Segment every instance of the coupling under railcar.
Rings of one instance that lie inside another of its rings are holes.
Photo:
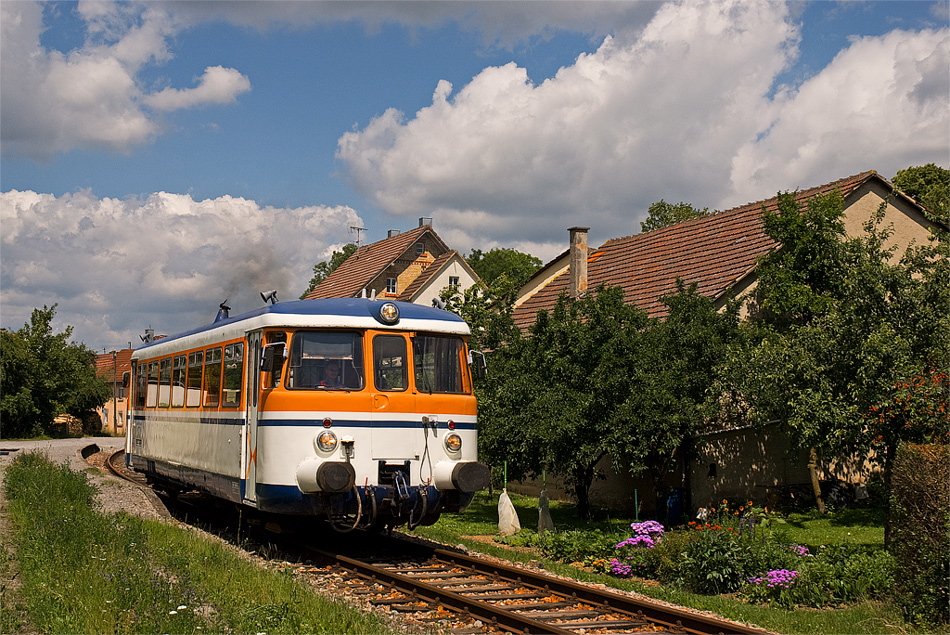
[[[268,514],[329,517],[335,528],[432,524],[443,513],[464,510],[478,490],[488,487],[489,469],[477,461],[477,409],[469,366],[468,327],[459,316],[441,309],[396,302],[354,298],[282,302],[230,318],[223,310],[212,324],[143,345],[132,356],[133,387],[131,421],[127,435],[127,465],[145,474],[152,483],[170,490],[197,489]]]

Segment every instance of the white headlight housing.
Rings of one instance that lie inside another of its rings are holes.
[[[444,440],[444,444],[447,452],[454,454],[460,452],[462,445],[462,439],[457,433],[449,433]]]
[[[328,453],[336,449],[338,442],[336,435],[331,430],[323,430],[315,437],[315,443],[318,450]]]

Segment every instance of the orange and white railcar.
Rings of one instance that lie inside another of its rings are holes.
[[[127,440],[127,464],[167,490],[197,489],[265,513],[328,516],[336,527],[431,524],[443,512],[464,510],[476,492],[488,485],[488,469],[477,461],[477,409],[469,370],[468,327],[459,316],[444,310],[404,303],[350,298],[280,302],[231,318],[224,309],[212,324],[145,344],[132,355],[133,388],[131,420]]]

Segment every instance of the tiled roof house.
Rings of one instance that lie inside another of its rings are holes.
[[[586,228],[572,228],[572,247],[543,267],[522,287],[513,314],[516,324],[523,330],[533,323],[539,310],[551,310],[561,293],[573,294],[604,284],[623,287],[626,302],[634,302],[654,317],[663,317],[667,310],[659,298],[674,291],[677,277],[697,285],[699,293],[714,300],[721,306],[729,298],[748,289],[754,284],[757,258],[775,248],[776,244],[764,232],[761,218],[763,207],[774,210],[779,202],[776,197],[689,220],[641,234],[609,240],[596,249],[588,250],[586,244]],[[815,196],[838,189],[844,198],[846,231],[855,236],[882,202],[890,197],[884,224],[893,223],[895,231],[892,240],[905,247],[912,241],[925,245],[932,223],[927,220],[918,204],[895,189],[893,185],[873,170],[796,193],[802,203]],[[586,260],[588,274],[573,284],[580,286],[572,292],[570,266],[572,252],[577,263]]]
[[[445,286],[455,285],[465,290],[480,279],[459,253],[448,248],[432,227],[428,219],[422,218],[418,227],[406,232],[390,230],[388,238],[361,247],[314,289],[306,298],[358,297],[364,294],[419,304],[431,304]]]
[[[587,227],[571,228],[570,248],[542,268],[522,287],[513,315],[517,326],[526,330],[535,320],[539,310],[551,310],[562,292],[575,296],[603,284],[623,287],[626,301],[635,303],[654,317],[663,317],[667,311],[659,298],[675,290],[677,277],[697,285],[699,292],[722,306],[728,298],[753,288],[757,258],[778,246],[763,233],[762,208],[776,209],[777,196],[640,234],[609,240],[596,249],[587,249]],[[692,456],[668,475],[669,486],[687,488],[687,500],[699,506],[727,497],[760,500],[787,485],[811,482],[804,459],[790,459],[782,436],[772,428],[760,432],[742,427],[694,439]],[[873,170],[797,192],[798,202],[838,189],[844,198],[845,230],[855,236],[884,200],[889,201],[883,224],[893,226],[892,242],[903,249],[912,242],[926,244],[934,224],[926,218],[921,207]],[[652,484],[645,477],[635,477],[606,460],[598,466],[606,471],[607,479],[595,482],[590,495],[593,504],[611,508],[650,512]],[[824,462],[818,467],[821,479],[863,480],[864,456],[856,456],[852,461]],[[509,483],[509,490],[538,496],[539,482]],[[560,483],[547,483],[548,496],[570,499],[570,494]],[[642,508],[637,508],[636,491]]]
[[[103,431],[115,434],[124,434],[128,407],[128,393],[131,368],[132,348],[96,355],[96,376],[112,385],[113,397],[97,410],[102,422]]]

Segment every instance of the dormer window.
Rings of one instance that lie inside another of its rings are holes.
[[[390,294],[395,294],[397,291],[397,278],[391,277],[386,279],[386,292]]]
[[[416,256],[422,256],[425,251],[425,246],[424,242],[419,242],[417,243],[416,244]]]

